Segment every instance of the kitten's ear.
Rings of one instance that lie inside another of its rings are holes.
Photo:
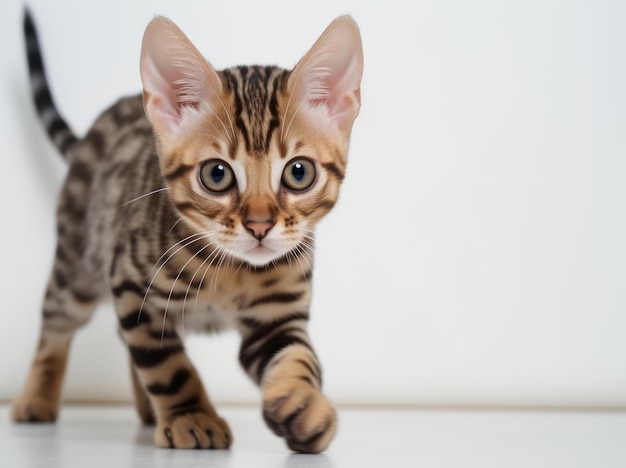
[[[221,82],[216,72],[179,28],[171,21],[163,17],[157,17],[150,22],[145,31],[141,50],[140,69],[144,92],[144,104],[147,115],[160,137],[177,137],[183,131],[186,123],[193,121],[199,110],[210,105],[214,96],[221,94]]]
[[[344,132],[349,132],[360,108],[360,85],[363,68],[363,57],[361,39],[358,26],[350,16],[343,16],[334,20],[327,28],[313,46],[294,68],[290,78],[290,85],[300,100],[300,105],[312,115],[320,119],[319,109],[325,109],[332,124]],[[325,111],[320,118],[326,117]]]

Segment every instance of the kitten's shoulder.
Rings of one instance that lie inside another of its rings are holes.
[[[143,95],[138,94],[121,98],[99,115],[85,136],[72,151],[71,160],[87,162],[94,159],[102,158],[115,148],[119,148],[121,142],[127,140],[129,136],[135,139],[139,138],[144,141],[154,139],[152,126],[146,117],[143,105]]]
[[[147,138],[153,139],[152,127],[145,115],[142,94],[130,96],[121,98],[108,108],[101,113],[87,133],[80,146],[84,149],[86,145],[94,149],[96,153],[104,153],[121,139],[130,134],[137,136],[143,135]]]
[[[104,111],[97,120],[94,126],[103,125],[110,125],[119,128],[143,122],[144,120],[147,124],[147,119],[145,114],[142,94],[138,94],[132,96],[122,97],[116,102]]]

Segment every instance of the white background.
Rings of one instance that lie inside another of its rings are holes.
[[[61,110],[78,134],[83,134],[95,117],[118,97],[139,91],[138,55],[144,27],[156,13],[172,17],[217,68],[243,63],[274,63],[291,68],[335,16],[350,12],[361,26],[366,63],[362,89],[363,107],[354,129],[348,176],[337,209],[320,225],[311,333],[325,369],[326,391],[336,403],[464,405],[626,406],[626,3],[618,1],[453,1],[383,2],[320,0],[314,2],[242,1],[111,1],[103,2],[29,0],[39,29],[53,93]],[[1,244],[0,399],[13,399],[21,387],[36,344],[41,301],[53,254],[55,198],[66,170],[38,124],[28,92],[21,28],[21,0],[4,0],[0,5],[0,40]],[[67,400],[117,401],[131,398],[126,354],[116,332],[114,315],[107,304],[74,340],[64,395]],[[237,336],[192,337],[188,345],[213,397],[220,402],[255,402],[259,394],[237,365]]]

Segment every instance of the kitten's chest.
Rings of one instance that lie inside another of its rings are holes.
[[[245,306],[246,285],[234,281],[228,269],[210,268],[192,277],[161,272],[154,278],[146,296],[151,308],[178,329],[200,332],[213,332],[233,328],[236,324],[241,313]],[[256,288],[249,286],[251,290]]]
[[[242,319],[252,317],[264,320],[271,320],[274,315],[285,313],[285,307],[301,310],[307,310],[309,301],[309,282],[301,282],[295,270],[278,266],[258,271],[254,271],[236,264],[228,264],[202,269],[202,262],[193,259],[183,271],[176,268],[160,272],[154,280],[147,296],[153,309],[176,328],[196,332],[215,332],[238,327]]]
[[[209,306],[203,304],[197,308],[193,307],[188,310],[179,309],[179,320],[174,319],[175,328],[190,331],[204,333],[211,333],[236,328],[238,312],[230,307],[223,307]]]

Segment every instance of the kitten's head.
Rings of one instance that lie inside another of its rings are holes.
[[[332,22],[309,51],[291,71],[273,67],[237,67],[216,72],[181,31],[170,20],[158,17],[151,22],[145,32],[141,57],[141,73],[144,89],[144,105],[157,139],[161,168],[171,200],[183,218],[200,232],[205,233],[218,249],[255,266],[260,266],[300,250],[310,243],[313,227],[335,204],[345,172],[349,135],[360,106],[360,83],[363,64],[359,29],[351,17],[341,17]]]

